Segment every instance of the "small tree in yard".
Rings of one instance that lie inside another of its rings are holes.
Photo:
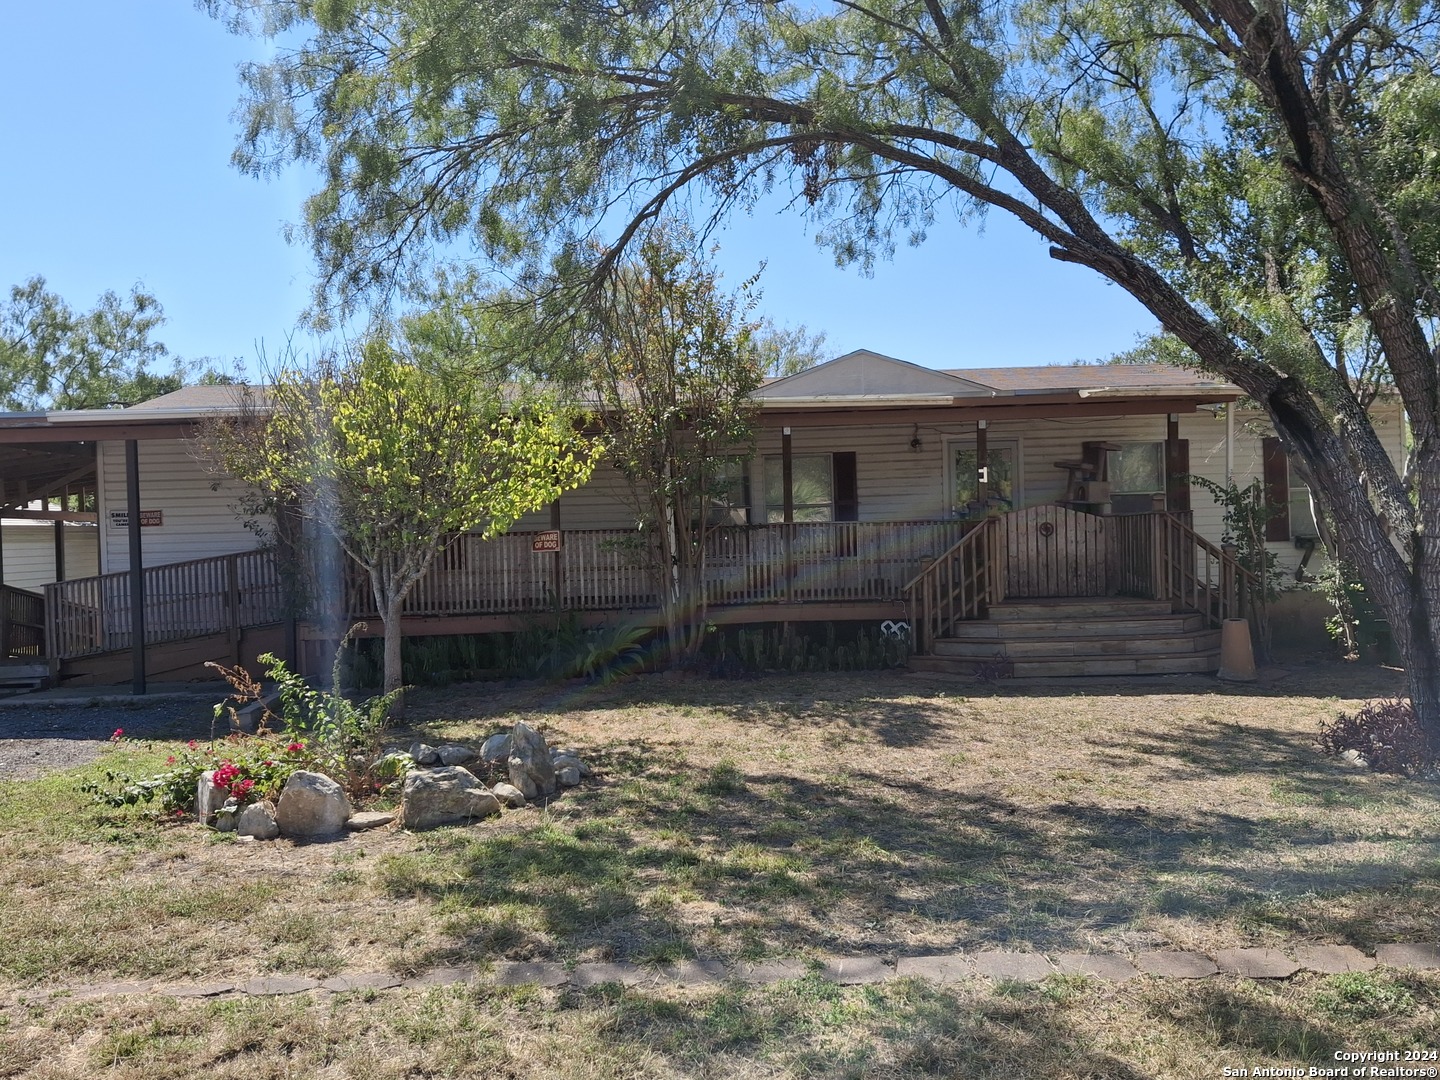
[[[384,691],[395,691],[402,683],[400,620],[403,602],[436,557],[461,533],[479,530],[488,538],[504,532],[517,518],[587,480],[593,465],[594,449],[576,436],[572,415],[537,393],[516,391],[506,400],[496,381],[467,377],[410,359],[386,335],[372,335],[347,359],[319,363],[313,370],[282,369],[253,422],[214,427],[207,439],[210,452],[229,473],[256,488],[271,505],[290,505],[332,537],[367,575],[384,631]]]
[[[615,270],[591,299],[585,342],[589,388],[596,401],[609,455],[626,478],[641,526],[649,534],[649,555],[673,660],[693,655],[704,641],[706,600],[704,585],[707,537],[717,523],[710,512],[735,477],[734,468],[752,454],[755,408],[748,395],[761,384],[764,360],[754,338],[759,323],[745,321],[752,278],[734,296],[720,292],[718,274],[693,255],[689,236],[680,226],[664,225],[650,232],[629,261]]]

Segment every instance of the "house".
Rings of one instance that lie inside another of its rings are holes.
[[[1000,655],[1036,673],[1214,670],[1217,622],[1244,609],[1245,578],[1222,548],[1222,510],[1189,476],[1246,484],[1259,477],[1282,514],[1271,523],[1270,544],[1287,572],[1319,560],[1307,491],[1294,478],[1261,413],[1244,410],[1238,388],[1207,374],[1158,365],[929,369],[863,349],[760,387],[756,453],[734,462],[709,560],[709,620],[718,623],[865,621],[909,622],[921,654],[964,665]],[[198,460],[190,440],[200,419],[236,408],[233,387],[190,387],[131,408],[0,416],[0,510],[21,516],[43,486],[65,479],[78,510],[49,511],[49,520],[94,528],[97,573],[44,583],[45,656],[57,679],[101,681],[198,675],[204,659],[248,659],[263,649],[302,649],[310,627],[282,627],[282,588],[268,553],[234,510],[243,490]],[[590,482],[491,542],[467,535],[448,548],[406,603],[406,634],[471,633],[517,629],[558,602],[590,621],[655,620],[654,590],[622,541],[635,535],[623,478],[603,465]],[[1403,455],[1404,421],[1398,405],[1383,400],[1373,411],[1382,440],[1397,461]],[[351,584],[342,600],[354,616],[366,615],[367,591]],[[536,535],[552,530],[561,534],[559,551]],[[35,596],[33,576],[19,591]]]

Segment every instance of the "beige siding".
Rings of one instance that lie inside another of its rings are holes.
[[[597,467],[589,483],[582,488],[565,493],[560,499],[560,516],[562,529],[630,529],[635,527],[636,513],[628,485],[620,473],[609,464],[602,462]],[[530,531],[550,528],[551,515],[548,505],[523,516],[510,531]]]
[[[0,538],[3,542],[4,583],[21,588],[36,589],[55,580],[54,553],[54,524],[47,522],[23,522],[12,520],[0,525]],[[71,523],[63,526],[65,549],[65,571],[68,578],[91,576],[98,572],[98,529],[92,525]]]
[[[142,510],[160,510],[163,515],[163,525],[142,528],[142,563],[151,566],[221,555],[255,548],[260,542],[254,533],[244,527],[236,509],[244,488],[230,480],[213,487],[215,480],[191,454],[190,444],[182,440],[145,440],[138,442],[140,503]],[[110,527],[110,512],[126,510],[125,451],[123,442],[104,442],[99,457],[100,526],[103,538],[101,550],[102,572],[116,572],[129,568],[128,530]]]

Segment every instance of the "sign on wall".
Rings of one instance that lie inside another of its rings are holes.
[[[150,510],[141,509],[140,514],[140,527],[158,527],[163,525],[163,511],[158,509]],[[129,527],[129,516],[128,511],[109,511],[110,527],[114,529],[124,529]]]
[[[562,548],[562,533],[558,530],[549,530],[536,533],[532,539],[532,552],[559,552]]]

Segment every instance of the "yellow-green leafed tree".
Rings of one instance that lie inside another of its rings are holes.
[[[461,533],[479,531],[488,538],[505,532],[521,516],[589,479],[597,449],[577,434],[573,413],[533,387],[500,384],[418,362],[385,336],[375,334],[344,360],[279,371],[251,431],[218,440],[217,455],[229,472],[253,486],[274,505],[290,505],[332,537],[367,574],[384,631],[384,690],[388,692],[402,686],[400,618],[404,601],[436,557]]]

